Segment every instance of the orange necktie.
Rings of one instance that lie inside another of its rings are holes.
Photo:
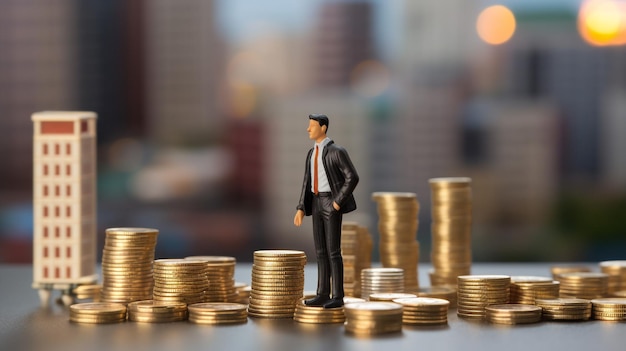
[[[314,161],[314,194],[317,195],[318,193],[318,157],[319,149],[317,145],[316,145]]]

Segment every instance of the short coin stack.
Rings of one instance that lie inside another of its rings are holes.
[[[342,224],[341,247],[344,269],[344,291],[346,295],[353,296],[360,296],[361,292],[360,273],[362,269],[371,267],[372,238],[366,227],[360,226],[354,222],[345,222]]]
[[[593,318],[597,320],[612,321],[626,321],[626,298],[601,298],[591,300],[592,308]]]
[[[472,202],[471,179],[463,177],[457,178],[433,178],[429,180],[431,191],[432,216],[431,233],[432,240],[431,259],[433,269],[430,273],[431,285],[435,286],[456,284],[457,276],[470,274],[472,258],[471,241],[472,209]]]
[[[204,302],[235,302],[238,298],[235,286],[234,275],[236,263],[236,259],[234,257],[224,256],[191,256],[184,258],[188,260],[201,260],[206,262],[207,268],[208,289],[205,291],[204,298]]]
[[[414,298],[418,297],[414,294],[404,293],[374,293],[369,296],[369,301],[382,301],[393,302],[393,300],[397,299],[410,298]]]
[[[612,294],[618,291],[626,290],[626,260],[616,260],[612,261],[604,261],[599,263],[600,268],[601,272],[609,275],[608,289],[608,293]]]
[[[300,323],[315,324],[325,324],[344,323],[345,321],[344,307],[332,308],[314,307],[305,305],[303,300],[300,300],[295,309],[294,318],[295,321]]]
[[[74,304],[70,306],[70,322],[81,323],[99,324],[125,322],[127,309],[123,304],[118,303],[96,302],[86,303]]]
[[[77,300],[91,300],[94,302],[99,302],[101,298],[102,285],[94,284],[88,284],[84,285],[81,285],[73,289],[73,293],[75,294]]]
[[[151,323],[163,323],[181,321],[187,319],[187,305],[183,303],[178,303],[174,302],[170,303],[156,303],[152,300],[146,300],[142,301],[137,301],[128,304],[128,318],[130,321]]]
[[[547,277],[521,276],[511,276],[510,295],[510,303],[515,304],[527,304],[534,305],[537,298],[546,299],[558,298],[560,283]]]
[[[584,272],[578,272],[576,273],[566,273],[560,275],[560,296],[565,298],[570,297],[585,299],[589,299],[600,298],[608,296],[608,275],[604,273]]]
[[[455,288],[442,286],[426,287],[421,288],[416,291],[412,292],[418,297],[426,297],[433,298],[444,299],[450,302],[449,308],[456,308],[457,304],[457,296],[456,285],[453,287]]]
[[[491,305],[506,304],[509,300],[510,276],[502,275],[466,275],[458,277],[458,304],[457,315],[462,318],[480,320],[484,320],[486,315],[485,307]]]
[[[577,265],[563,265],[561,266],[552,266],[551,269],[551,273],[553,277],[554,280],[560,281],[560,275],[563,274],[567,273],[584,272],[591,272],[591,269],[589,267]]]
[[[592,311],[592,305],[591,301],[585,299],[569,298],[560,298],[556,299],[536,299],[536,305],[542,308],[542,318],[545,320],[566,320],[570,321],[575,320],[587,320],[590,318]]]
[[[235,301],[239,303],[246,304],[246,306],[249,302],[251,287],[245,283],[241,282],[235,282],[234,286],[237,294],[237,301]]]
[[[105,244],[103,249],[102,262],[103,285],[101,293],[103,302],[114,302],[126,304],[133,301],[152,299],[153,290],[153,264],[155,248],[159,231],[155,229],[141,228],[111,228],[106,230]]]
[[[296,305],[303,295],[304,281],[304,267],[306,263],[306,256],[303,251],[285,250],[260,250],[254,252],[254,262],[252,268],[252,280],[250,298],[250,303],[248,307],[248,313],[251,317],[270,318],[293,318]]]
[[[419,204],[415,193],[379,192],[372,193],[372,199],[376,202],[379,221],[378,227],[380,235],[379,249],[382,266],[387,267],[402,268],[404,272],[404,284],[406,289],[417,289],[419,285],[418,279],[419,243],[417,239]]]
[[[363,302],[361,303],[351,303],[344,306],[346,318],[345,328],[346,332],[360,336],[364,336],[398,332],[402,331],[402,320],[403,310],[401,305],[395,303],[385,302]]]
[[[376,293],[383,293],[404,292],[404,273],[402,268],[368,268],[361,271],[361,297],[369,301],[369,295]]]
[[[447,324],[447,316],[450,303],[447,300],[435,298],[416,297],[414,298],[404,298],[392,300],[397,303],[403,306],[403,315],[402,320],[404,325],[432,325]]]
[[[159,259],[154,261],[154,289],[153,298],[155,302],[162,303],[181,302],[189,305],[196,303],[203,302],[205,297],[205,293],[208,289],[208,282],[206,274],[207,270],[207,266],[206,261],[198,260],[174,259]]]
[[[247,323],[247,305],[236,303],[227,303],[211,302],[209,303],[203,303],[193,304],[188,306],[189,314],[189,321],[196,324],[208,324],[213,325]]]
[[[521,324],[536,323],[541,321],[542,313],[542,308],[538,306],[525,304],[502,304],[500,305],[491,305],[486,307],[486,318],[489,322],[499,324]]]

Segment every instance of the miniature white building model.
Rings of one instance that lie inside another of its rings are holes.
[[[34,124],[33,147],[34,224],[33,253],[33,288],[38,289],[42,304],[47,304],[52,290],[63,290],[63,299],[66,304],[71,301],[71,290],[78,285],[92,283],[97,280],[96,269],[96,120],[97,116],[94,112],[76,111],[46,111],[32,114],[32,120]]]

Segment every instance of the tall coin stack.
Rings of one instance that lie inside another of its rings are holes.
[[[608,292],[611,295],[616,292],[626,290],[626,260],[616,260],[612,261],[604,261],[599,263],[601,272],[609,275]]]
[[[362,288],[361,297],[369,301],[370,294],[381,293],[389,293],[404,292],[404,273],[402,268],[368,268],[361,271],[361,280]]]
[[[239,298],[235,285],[234,275],[236,263],[236,259],[234,257],[224,256],[192,256],[184,258],[190,260],[202,260],[206,262],[207,268],[208,289],[205,292],[204,302],[236,302]]]
[[[458,303],[457,315],[462,318],[480,320],[486,319],[486,312],[485,307],[492,305],[507,304],[509,300],[510,276],[502,275],[467,275],[458,277],[458,296],[457,305]]]
[[[597,298],[602,298],[608,296],[608,274],[591,272],[578,272],[574,273],[566,273],[560,275],[560,296],[565,298],[570,297],[590,300]]]
[[[360,303],[351,303],[344,306],[346,318],[345,328],[346,332],[361,336],[365,336],[389,333],[398,332],[402,331],[402,320],[403,310],[401,305],[395,303],[385,302],[364,302]]]
[[[207,268],[206,261],[198,260],[174,259],[159,259],[154,261],[154,288],[153,299],[158,303],[164,303],[181,302],[187,304],[191,304],[203,302],[205,297],[205,293],[208,289]]]
[[[306,264],[306,255],[303,251],[285,250],[260,250],[254,252],[254,260],[252,268],[252,280],[248,315],[252,317],[269,318],[293,318],[296,305],[303,295],[304,281],[304,268]]]
[[[430,273],[431,286],[456,285],[458,275],[469,275],[471,270],[472,255],[471,246],[472,204],[471,178],[458,177],[460,178],[433,178],[429,180],[431,191],[432,216],[431,233],[432,240],[431,259],[433,269]]]
[[[371,267],[371,262],[372,240],[370,235],[366,227],[360,226],[354,222],[345,222],[342,224],[341,247],[344,269],[344,291],[346,296],[360,296],[361,290],[360,273],[362,269]]]
[[[510,295],[510,303],[515,304],[527,304],[534,305],[536,299],[550,299],[559,297],[559,293],[560,283],[547,277],[521,276],[511,276]]]
[[[105,242],[102,259],[103,284],[101,292],[102,296],[102,301],[126,304],[135,301],[152,299],[153,289],[153,262],[158,233],[158,229],[138,228],[108,228],[106,232]]]
[[[402,268],[404,272],[404,284],[406,289],[413,290],[419,288],[418,276],[419,244],[417,239],[419,204],[415,193],[379,192],[372,193],[372,198],[377,204],[377,210],[379,217],[378,227],[380,235],[379,249],[381,262],[383,267]]]

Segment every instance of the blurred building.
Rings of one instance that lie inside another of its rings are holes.
[[[38,110],[70,109],[77,105],[78,94],[75,68],[78,63],[75,20],[76,22],[75,2],[72,0],[32,1],[8,0],[0,2],[0,46],[3,50],[0,54],[0,110],[2,114],[0,121],[0,129],[4,131],[4,137],[0,138],[0,152],[3,156],[4,171],[0,172],[0,187],[11,191],[31,189],[32,185],[32,123],[29,115]]]
[[[602,142],[601,146],[602,154],[601,153],[603,181],[609,187],[623,192],[626,187],[626,157],[624,153],[626,149],[626,122],[626,90],[614,90],[605,96],[604,101],[602,115],[601,128]]]
[[[146,98],[149,136],[157,141],[182,145],[206,143],[208,135],[214,135],[216,128],[221,126],[222,119],[218,93],[222,68],[221,64],[224,48],[217,35],[214,17],[214,1],[196,0],[171,1],[166,0],[145,1],[146,65]]]
[[[317,16],[318,22],[315,30],[314,75],[317,85],[321,87],[346,87],[350,85],[352,71],[359,63],[373,58],[372,31],[372,4],[364,2],[343,2],[339,3],[323,3]]]

